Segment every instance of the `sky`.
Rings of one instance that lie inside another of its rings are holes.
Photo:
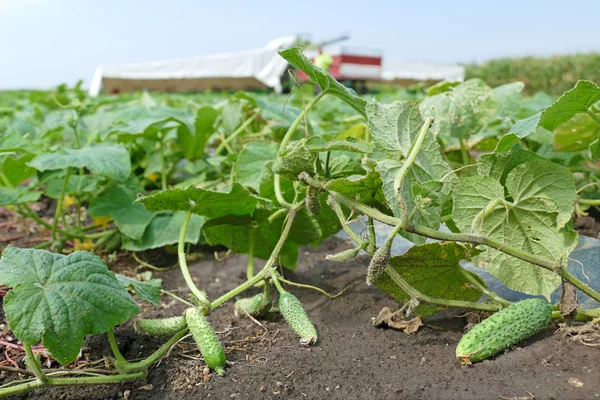
[[[581,52],[600,51],[600,28],[597,22],[600,11],[600,0],[545,1],[519,0],[485,1],[447,0],[404,1],[306,0],[288,1],[208,0],[0,0],[0,89],[35,88],[50,88],[62,83],[72,84],[81,79],[89,84],[97,66],[184,58],[263,47],[273,38],[304,33],[319,41],[349,33],[351,39],[344,45],[380,49],[385,58],[446,63],[467,63],[507,56],[535,55],[540,56]]]

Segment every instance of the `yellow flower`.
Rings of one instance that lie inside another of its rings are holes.
[[[69,207],[72,205],[76,204],[76,199],[72,196],[67,195],[67,196],[64,197],[63,204],[65,207]]]
[[[151,173],[153,174],[149,174],[147,178],[153,182],[155,182],[156,183],[160,177],[161,176],[157,173]]]
[[[112,220],[111,216],[103,216],[101,217],[92,217],[93,221],[93,226],[101,226],[105,228],[108,228],[108,225],[111,220]]]

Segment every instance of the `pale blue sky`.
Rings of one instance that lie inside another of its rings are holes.
[[[48,88],[64,82],[71,83],[83,78],[88,85],[97,66],[181,58],[262,47],[273,38],[307,32],[315,39],[329,38],[347,32],[352,36],[347,45],[380,48],[386,58],[442,62],[472,62],[503,56],[532,55],[600,51],[600,28],[597,22],[600,14],[600,0],[546,1],[509,0],[493,1],[437,1],[353,1],[299,0],[295,1],[195,0],[0,0],[0,89],[15,88]]]

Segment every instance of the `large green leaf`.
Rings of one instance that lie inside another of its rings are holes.
[[[90,253],[77,251],[67,256],[34,249],[20,249],[10,246],[3,251],[0,261],[0,282],[13,288],[4,299],[4,310],[11,330],[23,342],[33,344],[40,342],[47,348],[54,358],[64,365],[74,360],[78,355],[86,335],[101,333],[127,320],[139,312],[139,308],[128,293],[119,283],[114,274],[110,271],[99,257]]]
[[[149,196],[143,197],[135,201],[144,204],[149,211],[160,211],[164,210],[177,211],[191,211],[196,214],[205,216],[209,218],[215,218],[226,215],[242,215],[251,214],[255,209],[257,202],[257,198],[251,194],[238,183],[234,183],[224,191],[216,191],[198,188],[191,186],[186,189],[170,189],[155,193]]]
[[[6,206],[11,205],[24,204],[37,201],[43,193],[41,192],[36,192],[21,188],[9,188],[5,187],[0,189],[0,206]]]
[[[468,248],[456,243],[432,243],[414,246],[403,255],[394,257],[390,261],[389,266],[415,289],[428,296],[446,300],[459,300],[475,302],[481,297],[482,292],[477,288],[465,277],[463,273],[471,274],[461,269],[459,262],[470,257]],[[401,305],[411,299],[394,281],[387,273],[381,275],[374,283]],[[436,313],[441,308],[425,305],[420,305],[413,310],[416,315],[427,316]]]
[[[522,163],[511,170],[506,176],[506,180],[504,185],[497,179],[487,176],[475,176],[462,179],[453,192],[454,204],[452,216],[456,224],[462,232],[482,233],[501,243],[524,251],[553,262],[563,262],[577,243],[577,234],[565,226],[570,219],[576,195],[573,177],[569,170],[546,160],[536,160]],[[555,273],[507,255],[497,250],[488,248],[486,252],[475,259],[482,265],[487,265],[487,269],[510,288],[531,294],[548,296],[560,285],[560,277]]]
[[[126,236],[123,237],[122,249],[132,251],[142,251],[150,249],[158,248],[178,243],[181,230],[187,213],[182,211],[174,212],[167,211],[154,213],[154,217],[146,228],[140,240],[134,240]],[[201,228],[205,220],[204,216],[192,215],[187,227],[185,239],[186,243],[196,244],[200,241],[201,233]]]
[[[592,112],[589,108],[600,100],[600,88],[594,82],[581,80],[576,85],[574,88],[566,92],[554,103],[541,112],[523,120],[517,121],[508,133],[502,137],[495,151],[506,151],[512,147],[517,141],[533,133],[538,125],[550,131],[554,131],[558,127],[578,114]]]
[[[122,181],[130,174],[131,168],[129,153],[123,146],[112,144],[103,144],[101,145],[89,146],[78,149],[71,149],[67,148],[55,153],[44,153],[37,156],[28,164],[39,171],[54,170],[62,170],[68,167],[82,168],[86,168],[93,173],[106,176],[118,181]]]
[[[145,208],[143,204],[134,203],[138,194],[143,191],[135,179],[130,179],[129,182],[121,184],[113,184],[100,195],[92,199],[88,210],[88,214],[93,217],[111,216],[114,220],[121,233],[135,240],[141,239],[148,225],[153,218],[153,214]]]
[[[256,192],[260,192],[260,186],[263,179],[269,172],[268,167],[276,158],[279,147],[276,143],[252,142],[245,145],[238,155],[234,170],[234,177],[235,181],[245,186],[253,188]]]
[[[327,72],[315,66],[303,53],[301,47],[294,47],[278,52],[283,58],[307,74],[311,81],[319,85],[324,92],[334,95],[347,103],[364,117],[365,111],[366,101],[355,94],[338,82]]]
[[[421,113],[426,117],[430,116],[435,118],[432,129],[436,137],[446,138],[448,136],[465,139],[479,131],[484,124],[496,111],[498,104],[493,91],[480,79],[471,79],[455,87],[451,90],[434,96],[425,98],[420,105]]]

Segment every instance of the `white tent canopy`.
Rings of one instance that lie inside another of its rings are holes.
[[[465,69],[462,65],[442,64],[396,60],[384,60],[382,62],[382,79],[386,81],[459,81],[464,81],[465,75]]]
[[[102,89],[105,93],[112,93],[148,90],[181,92],[188,91],[219,90],[237,90],[270,88],[279,94],[282,89],[281,80],[289,63],[279,56],[278,51],[292,46],[298,38],[291,36],[273,40],[263,48],[243,52],[227,53],[185,59],[132,64],[109,67],[98,67],[93,78],[89,91],[90,96],[97,96]],[[435,81],[464,81],[465,71],[463,66],[390,60],[382,59],[382,68],[377,70],[377,78],[392,82]]]
[[[107,92],[126,90],[171,90],[176,91],[216,89],[240,86],[240,88],[246,87],[257,88],[263,87],[272,88],[277,92],[281,92],[281,78],[289,63],[279,56],[278,51],[292,46],[297,37],[285,37],[271,41],[265,48],[241,52],[219,54],[180,60],[174,60],[124,65],[112,67],[98,67],[96,71],[89,90],[90,95],[95,96],[99,94],[102,88]]]

